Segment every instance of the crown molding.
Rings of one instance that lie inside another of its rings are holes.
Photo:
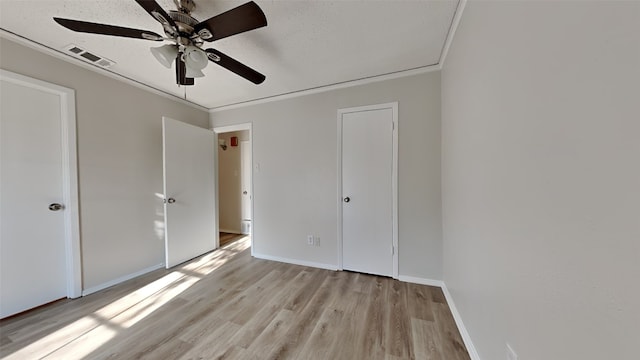
[[[0,36],[41,52],[100,74],[126,83],[152,93],[192,107],[200,110],[212,113],[282,100],[340,89],[421,74],[441,70],[445,61],[468,0],[459,0],[450,28],[444,43],[438,63],[410,69],[352,80],[274,95],[235,103],[208,108],[181,98],[177,96],[108,70],[88,63],[57,50],[1,28],[0,29]]]
[[[441,70],[439,63],[430,65],[379,75],[352,80],[301,90],[250,100],[222,106],[214,107],[209,110],[210,113],[240,108],[253,105],[261,104],[298,97],[356,86],[383,81],[389,80]]]
[[[444,66],[446,59],[447,55],[458,27],[464,10],[468,0],[459,0],[458,5],[454,14],[450,28],[440,57],[439,64],[441,68]]]
[[[98,66],[87,63],[79,59],[55,49],[4,29],[0,27],[0,37],[4,38],[42,53],[102,75],[125,83],[146,91],[197,109],[206,112],[208,108],[181,98],[175,95],[166,92],[143,83]]]

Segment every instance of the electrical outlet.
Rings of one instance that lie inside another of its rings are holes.
[[[507,360],[518,360],[518,356],[517,355],[511,346],[507,343],[506,346],[506,351],[507,357],[506,355]]]
[[[320,237],[318,236],[316,236],[314,240],[314,245],[318,247],[320,246]]]
[[[314,243],[314,236],[312,235],[308,235],[307,238],[307,243],[308,245],[312,245],[313,247]]]

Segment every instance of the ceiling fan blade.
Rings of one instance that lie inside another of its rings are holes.
[[[259,6],[255,2],[251,1],[209,19],[196,24],[194,28],[196,32],[200,34],[203,39],[209,42],[247,31],[262,27],[267,25],[267,21],[265,15]],[[204,29],[208,30],[213,36],[204,36],[199,32]]]
[[[166,30],[172,29],[174,34],[177,32],[177,27],[174,21],[155,0],[136,0],[135,1],[159,22],[161,23]],[[168,25],[169,29],[166,29]]]
[[[219,65],[252,82],[256,84],[261,84],[266,79],[265,75],[260,73],[217,50],[211,48],[205,50],[207,53],[210,61]],[[214,60],[217,58],[218,60]]]
[[[195,82],[193,78],[190,78],[186,77],[186,65],[182,59],[182,54],[180,53],[179,52],[176,58],[176,83],[179,85],[194,85]]]
[[[129,28],[103,24],[67,19],[53,17],[53,19],[60,25],[73,31],[80,32],[116,36],[158,41],[162,41],[163,37],[156,33],[149,31]]]

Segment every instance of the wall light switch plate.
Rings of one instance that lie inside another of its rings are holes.
[[[308,235],[307,238],[307,244],[310,245],[314,245],[314,236],[312,235]]]

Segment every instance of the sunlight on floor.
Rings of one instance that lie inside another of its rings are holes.
[[[246,237],[181,266],[169,274],[130,293],[92,313],[56,331],[4,358],[11,359],[39,358],[49,355],[56,357],[71,358],[81,358],[88,355],[105,344],[122,330],[129,328],[150,315],[196,283],[208,274],[217,269],[237,254],[249,248],[250,242]],[[63,354],[55,353],[64,346]]]

